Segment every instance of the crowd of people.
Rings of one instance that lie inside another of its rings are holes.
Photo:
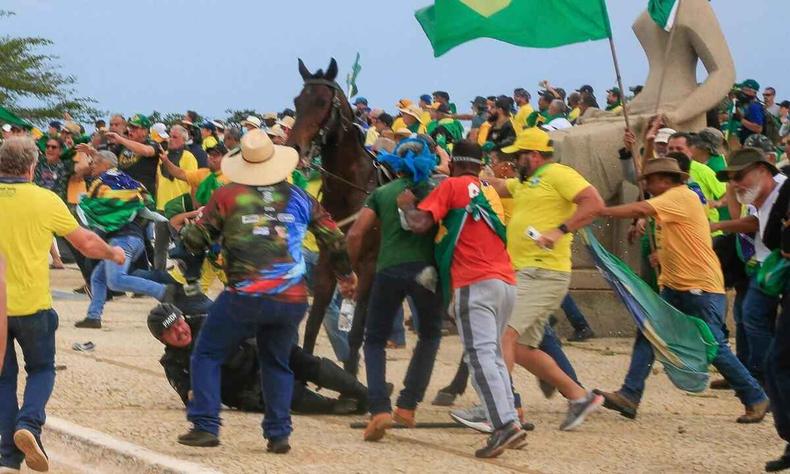
[[[570,340],[583,341],[595,335],[570,296],[573,234],[599,218],[630,219],[630,238],[641,242],[642,264],[636,271],[672,306],[705,322],[719,346],[713,364],[722,376],[710,388],[733,390],[745,408],[738,423],[759,423],[771,409],[779,436],[788,443],[783,455],[765,466],[770,472],[790,468],[790,334],[786,316],[790,299],[790,186],[787,181],[790,147],[790,101],[776,102],[776,91],[750,80],[738,84],[708,116],[706,129],[677,131],[665,116],[654,116],[639,136],[624,127],[623,148],[611,160],[644,193],[638,202],[607,206],[596,187],[554,153],[551,132],[581,126],[599,116],[624,114],[625,92],[612,87],[602,108],[589,84],[570,93],[543,80],[533,109],[531,92],[519,87],[510,95],[476,97],[466,113],[443,91],[398,101],[391,114],[359,96],[350,104],[364,144],[395,178],[372,192],[346,235],[319,202],[322,175],[287,144],[297,116],[293,110],[248,117],[239,123],[200,119],[193,110],[168,127],[141,114],[96,121],[92,134],[70,117],[50,123],[46,132],[4,125],[0,164],[0,301],[3,358],[0,376],[0,467],[18,470],[23,460],[34,470],[45,471],[49,463],[40,438],[47,402],[54,386],[55,331],[59,322],[50,297],[49,270],[63,268],[65,253],[79,265],[90,304],[77,328],[101,329],[106,302],[127,293],[155,298],[159,303],[148,316],[148,329],[166,348],[160,363],[185,406],[192,428],[177,439],[180,444],[204,447],[219,445],[220,405],[264,412],[263,433],[271,453],[290,451],[291,413],[371,413],[363,439],[378,442],[395,423],[415,428],[417,411],[430,382],[446,319],[453,319],[465,352],[454,380],[437,394],[433,404],[451,405],[470,379],[481,404],[450,413],[457,422],[490,435],[475,456],[489,458],[523,446],[531,425],[511,375],[518,365],[535,376],[547,398],[558,390],[569,404],[560,430],[574,430],[601,406],[635,419],[655,356],[650,341],[638,330],[624,384],[616,391],[591,390],[581,383],[552,326],[561,307],[575,330]],[[355,297],[360,247],[379,228],[381,241],[365,325],[364,351],[367,388],[330,360],[307,354],[296,344],[319,254],[330,261],[339,286],[323,322],[339,362],[349,358],[347,314],[340,308]],[[394,409],[386,376],[386,348],[403,347],[403,304],[407,301],[417,341]],[[22,350],[28,375],[22,406],[16,399],[18,368],[14,340]],[[735,352],[729,347],[727,289],[734,293]],[[339,392],[335,400],[308,390],[307,382]],[[216,279],[225,287],[213,302],[205,296]]]

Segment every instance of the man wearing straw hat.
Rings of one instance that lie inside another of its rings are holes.
[[[640,180],[645,181],[645,189],[654,197],[647,200],[603,209],[600,215],[613,218],[638,218],[655,217],[658,260],[662,269],[659,279],[662,298],[684,313],[700,318],[709,326],[719,346],[713,364],[730,384],[745,407],[745,413],[737,419],[737,423],[756,423],[762,421],[768,409],[768,399],[760,385],[732,352],[727,341],[725,324],[726,298],[721,265],[713,250],[707,213],[697,194],[686,185],[689,175],[681,170],[676,159],[671,158],[656,158],[647,162]],[[636,417],[637,411],[654,359],[653,349],[640,331],[635,341],[629,369],[621,390],[609,393],[601,392],[605,399],[604,406],[632,419]]]
[[[298,163],[298,154],[294,149],[274,144],[262,129],[247,131],[241,140],[241,147],[230,152],[222,161],[222,172],[232,182],[214,192],[197,223],[185,226],[181,233],[185,246],[194,253],[202,252],[217,242],[221,242],[227,285],[210,309],[192,356],[191,365],[193,397],[188,404],[187,417],[194,427],[177,439],[181,444],[204,447],[217,446],[220,422],[220,368],[229,349],[250,337],[257,337],[263,394],[267,404],[262,429],[268,452],[285,453],[290,450],[289,437],[292,429],[289,411],[294,378],[288,364],[290,351],[307,307],[308,291],[304,279],[306,265],[302,253],[302,242],[308,229],[314,234],[321,249],[328,252],[342,293],[348,298],[354,295],[357,279],[351,268],[343,234],[318,202],[303,190],[286,182]]]

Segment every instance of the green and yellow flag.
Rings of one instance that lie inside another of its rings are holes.
[[[458,45],[477,38],[486,37],[525,47],[550,48],[586,41],[605,39],[611,36],[608,14],[604,0],[436,0],[434,5],[418,10],[415,15],[432,44],[435,56],[439,57]]]

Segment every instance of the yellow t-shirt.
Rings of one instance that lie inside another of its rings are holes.
[[[204,179],[208,177],[211,173],[210,168],[199,168],[195,170],[186,170],[185,173],[186,177],[186,181],[194,192]],[[219,182],[224,185],[230,182],[220,171],[218,177]]]
[[[322,180],[319,178],[308,181],[305,191],[312,196],[317,199],[322,185]],[[315,237],[313,233],[308,231],[305,235],[303,242],[303,247],[308,250],[314,252],[319,252],[319,248]]]
[[[488,201],[492,209],[497,215],[502,222],[505,223],[505,212],[502,200],[499,195],[493,187],[484,180],[480,180],[482,184],[481,189],[484,196]]]
[[[660,195],[645,201],[656,210],[656,244],[661,270],[659,277],[659,285],[681,291],[700,290],[711,293],[724,294],[724,281],[720,263],[713,250],[709,224],[705,208],[697,194],[684,185],[674,187]]]
[[[527,235],[528,228],[532,227],[541,233],[556,229],[573,215],[577,207],[573,201],[578,194],[591,185],[578,172],[567,166],[556,163],[547,163],[523,183],[515,178],[506,180],[507,188],[514,200],[513,214],[507,227],[508,251],[516,269],[534,267],[570,273],[572,267],[571,254],[572,234],[566,234],[557,242],[552,250],[546,250],[538,246],[534,240]]]
[[[166,203],[186,193],[191,193],[190,183],[174,178],[165,178],[162,174],[162,166],[160,165],[157,171],[157,182],[156,205],[158,210],[163,210]],[[179,168],[186,171],[193,171],[198,169],[197,161],[193,154],[187,150],[184,150],[179,162]]]
[[[87,193],[87,187],[84,179],[75,175],[72,175],[69,180],[67,188],[67,202],[70,204],[79,204],[80,196]],[[85,155],[82,153],[76,153],[73,159],[75,165],[83,160]]]
[[[429,111],[423,111],[420,121],[421,126],[419,132],[420,134],[425,133],[427,125],[432,121],[431,115]]]
[[[399,116],[395,118],[391,127],[392,131],[397,131],[402,128],[407,128],[405,122],[401,116]]]
[[[54,235],[64,236],[78,229],[78,224],[60,197],[50,191],[30,183],[0,183],[0,254],[3,254],[7,263],[7,303],[9,316],[26,316],[52,307],[48,258]]]
[[[210,136],[202,140],[202,147],[204,151],[217,146],[218,145],[218,141],[214,136]]]
[[[485,144],[488,138],[489,133],[491,128],[491,122],[485,121],[480,127],[478,132],[478,136],[477,140],[479,145],[481,146]]]
[[[521,106],[512,121],[513,123],[514,129],[517,135],[526,127],[527,118],[532,114],[534,110],[532,106],[528,103]]]
[[[574,122],[580,116],[581,112],[579,107],[577,107],[572,109],[567,118],[570,122]]]

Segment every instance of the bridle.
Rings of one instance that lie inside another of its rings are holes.
[[[329,171],[320,164],[314,164],[314,158],[320,154],[322,148],[328,144],[330,134],[335,127],[339,124],[343,133],[347,133],[354,125],[350,120],[343,116],[342,111],[343,104],[339,94],[342,91],[336,82],[323,79],[308,79],[304,81],[304,86],[321,85],[331,88],[333,93],[329,115],[320,127],[318,133],[312,138],[307,156],[308,166],[319,171],[324,176],[337,180],[366,194],[371,194],[368,190],[336,174]]]

